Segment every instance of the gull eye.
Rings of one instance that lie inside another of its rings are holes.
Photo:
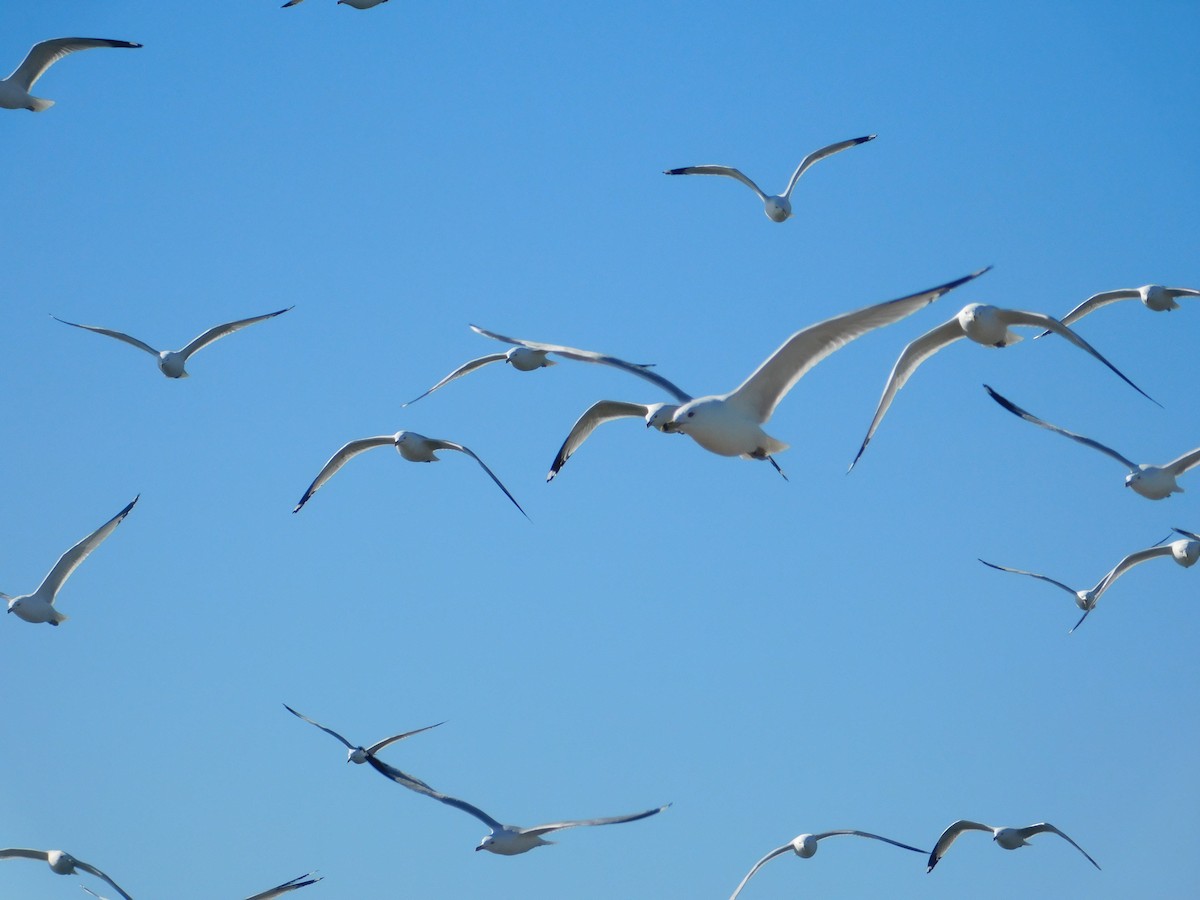
[[[694,411],[689,411],[689,413],[687,415],[688,418],[690,418],[694,416]]]

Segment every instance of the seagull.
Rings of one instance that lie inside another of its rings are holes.
[[[323,880],[323,876],[313,877],[315,873],[307,873],[266,891],[253,895],[245,900],[271,900],[284,894],[319,881]],[[85,886],[80,886],[88,893],[100,900],[108,900]]]
[[[1064,337],[1099,360],[1140,394],[1160,406],[1081,337],[1054,318],[1044,314],[1004,309],[984,304],[973,303],[967,305],[951,320],[931,330],[907,345],[894,365],[865,438],[850,468],[852,470],[869,443],[896,395],[919,366],[940,349],[965,337],[983,345],[999,348],[1010,346],[1022,340],[1021,336],[1010,330],[1011,326],[1033,326],[1045,328]]]
[[[35,112],[41,112],[53,106],[55,101],[34,97],[29,92],[33,86],[52,64],[70,53],[81,50],[100,47],[119,48],[141,48],[143,44],[117,40],[94,38],[58,38],[37,43],[30,50],[21,65],[6,78],[0,81],[0,108],[11,109],[25,109]]]
[[[766,434],[760,426],[769,420],[779,402],[805,373],[833,352],[869,331],[897,321],[931,303],[947,292],[978,277],[989,269],[985,268],[966,276],[928,290],[833,317],[794,333],[737,388],[728,394],[705,396],[683,403],[661,430],[687,434],[704,448],[718,455],[762,459],[786,450],[788,445]]]
[[[292,714],[334,737],[348,748],[346,763],[361,764],[374,759],[375,754],[390,744],[437,727],[444,722],[388,737],[367,747],[353,745],[342,735],[298,712],[284,703],[285,708]],[[407,774],[395,770],[407,781],[428,788],[425,783]]]
[[[337,0],[337,5],[347,5],[356,9],[363,10],[371,8],[389,1],[387,0]],[[280,8],[287,8],[297,5],[304,0],[290,0]]]
[[[1188,539],[1178,540],[1169,544],[1159,545],[1127,555],[1091,589],[1076,591],[1056,580],[1044,575],[994,564],[981,559],[979,561],[992,568],[1016,574],[1026,575],[1056,585],[1074,596],[1076,605],[1085,612],[1069,633],[1077,629],[1095,607],[1102,594],[1126,571],[1136,565],[1156,557],[1170,556],[1180,565],[1186,568],[1195,564],[1200,557],[1200,537],[1186,532],[1179,532],[1188,535]]]
[[[1175,482],[1177,478],[1200,462],[1200,447],[1189,452],[1162,466],[1136,464],[1116,451],[1098,442],[1042,420],[1020,408],[989,387],[984,385],[989,395],[1004,408],[1026,421],[1062,435],[1104,453],[1125,465],[1130,471],[1125,480],[1125,486],[1132,489],[1142,496],[1152,500],[1164,499],[1174,493],[1182,493],[1184,489]]]
[[[63,554],[36,590],[30,594],[14,597],[0,592],[0,599],[8,601],[7,613],[14,613],[23,620],[32,623],[48,623],[53,626],[57,626],[68,618],[53,606],[57,594],[67,579],[91,552],[112,533],[138,501],[140,494],[111,519]]]
[[[1099,870],[1099,865],[1079,845],[1063,832],[1049,823],[1041,823],[1021,828],[995,827],[966,820],[959,820],[950,825],[942,834],[929,857],[927,872],[931,872],[941,858],[950,846],[963,831],[972,830],[990,831],[993,835],[993,840],[1003,849],[1014,850],[1027,845],[1028,839],[1034,835],[1047,832],[1057,834],[1077,849]]]
[[[190,377],[185,370],[185,365],[189,357],[218,339],[253,324],[280,315],[295,307],[289,307],[271,313],[222,324],[209,329],[195,338],[179,351],[158,351],[141,341],[124,333],[100,327],[69,322],[52,315],[55,320],[69,325],[112,337],[142,349],[158,359],[158,367],[166,377],[176,379]]]
[[[1060,320],[1062,324],[1069,325],[1086,315],[1104,306],[1122,299],[1138,299],[1149,309],[1156,312],[1169,311],[1180,307],[1175,298],[1182,297],[1200,297],[1200,290],[1189,288],[1176,288],[1155,284],[1149,284],[1136,288],[1119,289],[1097,293],[1089,297],[1069,312]],[[1045,336],[1048,332],[1044,332],[1037,337]]]
[[[801,834],[788,843],[771,851],[757,862],[739,884],[729,899],[735,900],[752,876],[768,861],[791,850],[801,858],[811,858],[817,851],[819,841],[832,836],[845,835],[852,835],[879,840],[901,848],[924,854],[926,851],[877,835],[855,830],[839,830],[816,834]]]
[[[747,186],[756,193],[764,205],[764,211],[768,218],[780,224],[793,216],[790,196],[794,187],[801,176],[810,166],[819,161],[851,147],[873,140],[877,134],[869,135],[835,143],[811,153],[803,159],[793,173],[782,195],[769,196],[753,181],[736,168],[720,165],[701,165],[665,170],[663,174],[674,175],[716,175],[734,178]]]
[[[670,391],[674,386],[657,374],[649,371],[647,364],[634,364],[605,354],[559,345],[534,342],[505,336],[471,324],[470,328],[478,334],[516,346],[504,353],[489,354],[472,360],[457,368],[424,393],[401,405],[407,407],[452,381],[490,363],[504,361],[519,371],[526,372],[555,365],[555,360],[549,359],[548,354],[552,353],[572,360],[602,364],[619,368],[646,379]]]
[[[59,850],[41,850],[17,848],[0,849],[0,860],[11,858],[28,858],[47,862],[53,872],[62,875],[73,875],[80,871],[88,873],[105,881],[126,900],[133,899],[108,876],[97,868],[74,857],[65,851]]]
[[[500,855],[513,856],[526,852],[536,847],[556,843],[542,839],[541,835],[564,829],[583,826],[596,826],[630,822],[656,815],[668,808],[671,804],[629,815],[592,819],[563,821],[529,827],[523,827],[503,824],[474,805],[431,789],[401,782],[411,789],[470,814],[489,826],[490,834],[482,838],[475,851],[484,850]],[[371,756],[367,761],[380,772],[390,777],[387,766]]]
[[[308,488],[292,512],[297,513],[319,488],[326,482],[351,458],[374,447],[393,445],[404,459],[414,462],[436,462],[440,459],[434,455],[437,450],[455,450],[466,454],[476,461],[523,515],[528,516],[509,491],[475,453],[465,446],[451,441],[429,438],[412,431],[400,431],[392,435],[384,435],[352,441],[344,445],[329,459]]]

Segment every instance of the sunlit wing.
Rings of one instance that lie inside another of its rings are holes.
[[[349,442],[337,451],[326,463],[293,510],[293,514],[298,512],[319,488],[324,484],[347,462],[355,456],[370,449],[395,443],[395,435],[382,435]]]
[[[111,337],[119,340],[141,349],[158,359],[159,352],[145,343],[127,334],[117,331],[97,326],[85,325],[67,321],[52,315],[55,320],[65,324]]]
[[[80,50],[103,47],[118,48],[141,48],[141,44],[118,40],[73,37],[55,39],[39,42],[33,46],[22,63],[18,67],[6,80],[12,81],[28,91],[53,63],[69,54]]]
[[[576,422],[556,455],[547,476],[547,481],[551,481],[567,461],[599,425],[621,418],[630,417],[643,418],[649,414],[649,409],[646,405],[618,401],[602,400],[590,407]]]
[[[419,396],[400,405],[404,407],[412,404],[434,392],[450,382],[479,368],[490,363],[501,361],[506,358],[506,354],[491,354],[474,359],[457,368]]]
[[[667,804],[660,807],[629,815],[582,820],[573,820],[556,822],[519,829],[520,833],[538,835],[545,834],[553,831],[576,827],[616,824],[635,821],[659,814],[671,805]]]
[[[800,177],[810,166],[819,161],[851,147],[873,140],[878,135],[873,134],[865,136],[842,141],[824,147],[811,153],[804,158],[793,173],[782,196],[788,198]]]
[[[1041,580],[1059,587],[1074,596],[1076,591],[1063,583],[1048,576],[1036,573],[998,565],[994,564],[982,559],[978,560],[986,566],[1002,571],[1028,576]]]
[[[80,541],[62,555],[38,588],[37,593],[43,595],[47,601],[52,603],[56,594],[68,578],[90,553],[112,533],[139,500],[139,495],[111,519],[95,531]]]
[[[273,312],[222,324],[209,329],[189,342],[180,352],[185,359],[217,340],[234,332],[256,323],[278,316],[290,310],[295,307],[290,307]]]
[[[1041,833],[1053,833],[1061,837],[1077,849],[1081,853],[1099,870],[1100,868],[1097,862],[1079,846],[1076,842],[1063,832],[1054,826],[1048,823],[1040,823],[1017,830],[1024,840],[1033,835]]]
[[[765,201],[769,198],[753,181],[736,168],[720,165],[699,165],[666,170],[663,174],[674,175],[713,175],[731,177],[746,185],[756,193],[761,200]]]

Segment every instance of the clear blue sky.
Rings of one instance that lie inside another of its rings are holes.
[[[61,847],[105,870],[139,900],[234,900],[314,868],[327,877],[307,898],[724,898],[760,855],[802,832],[856,827],[928,848],[951,820],[1058,824],[1100,861],[1102,873],[1052,835],[1015,854],[968,834],[931,876],[917,855],[849,838],[766,866],[743,898],[1177,898],[1197,893],[1200,573],[1156,560],[1128,573],[1075,635],[1076,607],[1056,588],[983,568],[977,556],[1084,586],[1176,525],[1200,531],[1200,472],[1182,478],[1187,492],[1156,504],[1125,490],[1117,463],[1010,417],[984,396],[984,382],[1040,415],[1159,464],[1200,443],[1195,389],[1200,302],[1160,315],[1127,301],[1085,318],[1078,331],[1166,407],[1152,406],[1088,356],[1056,339],[995,351],[962,341],[927,362],[904,388],[855,472],[845,475],[900,348],[973,300],[1061,315],[1092,292],[1147,283],[1200,284],[1200,80],[1193,57],[1200,21],[1195,3],[679,3],[391,3],[363,12],[316,0],[282,11],[275,0],[4,2],[0,52],[10,70],[36,40],[77,34],[140,41],[144,50],[81,52],[55,65],[35,88],[58,105],[42,114],[0,110],[5,220],[0,382],[4,411],[0,591],[30,592],[63,550],[141,493],[140,505],[62,590],[63,628],[1,620],[0,846]],[[922,289],[992,264],[979,282],[834,354],[799,382],[769,423],[790,479],[625,421],[602,427],[549,486],[543,476],[573,420],[596,399],[665,400],[626,374],[570,363],[530,374],[488,367],[405,410],[399,406],[463,361],[497,349],[467,325],[645,360],[695,394],[731,390],[793,331],[839,312]],[[561,833],[558,845],[511,859],[473,852],[481,824],[351,765],[335,741],[286,714],[284,702],[362,742],[444,720],[447,725],[384,751],[384,759],[517,825],[674,806],[648,822]],[[467,443],[529,510],[527,523],[467,458],[417,467],[382,449],[353,461],[295,517],[289,511],[323,463],[344,441],[405,428]],[[872,131],[880,137],[809,170],[793,195],[798,217],[779,226],[732,180],[664,177],[666,167],[727,162],[777,191],[806,152]],[[50,313],[176,348],[210,325],[295,304],[294,311],[206,348],[175,383],[133,348],[54,323]],[[0,896],[33,900],[81,897],[76,881],[20,860],[0,863]]]

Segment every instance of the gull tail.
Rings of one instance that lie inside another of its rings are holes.
[[[41,112],[47,110],[55,104],[55,101],[41,98],[31,98],[30,105],[26,108],[33,112]]]

